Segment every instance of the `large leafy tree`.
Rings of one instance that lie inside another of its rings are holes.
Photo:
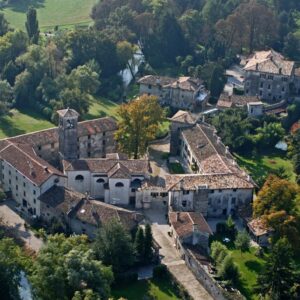
[[[27,12],[26,19],[27,17],[25,25],[29,39],[31,42],[32,43],[37,44],[39,39],[39,26],[37,18],[37,10],[32,7],[30,7]]]
[[[79,296],[89,294],[92,290],[92,294],[98,296],[91,299],[108,299],[110,292],[110,285],[113,279],[113,275],[109,267],[104,267],[101,262],[95,259],[94,253],[90,248],[88,242],[87,237],[83,236],[73,236],[68,238],[61,234],[49,238],[47,244],[39,253],[33,264],[30,279],[33,289],[34,295],[39,299],[49,300],[56,299],[78,299]]]
[[[151,227],[151,225],[147,223],[145,227],[145,231],[144,248],[144,260],[146,263],[150,263],[152,261],[153,255],[153,237]]]
[[[9,30],[9,24],[5,17],[3,13],[0,13],[0,36],[2,36],[8,32]]]
[[[270,175],[256,197],[253,204],[254,216],[263,218],[264,222],[275,230],[274,235],[274,240],[275,240],[281,237],[287,237],[296,250],[300,245],[299,233],[300,231],[300,219],[297,207],[299,201],[299,186],[285,179],[281,179],[274,175]]]
[[[3,115],[8,112],[8,111],[12,104],[12,102],[14,98],[13,90],[9,83],[6,81],[1,81],[0,79],[0,116]]]
[[[133,265],[135,259],[134,252],[134,248],[132,240],[130,235],[119,221],[113,218],[111,221],[104,225],[98,230],[96,238],[94,242],[93,248],[98,258],[106,265],[111,265],[115,275],[117,275],[127,270]]]
[[[264,270],[258,278],[258,282],[257,291],[261,293],[263,296],[267,296],[271,299],[278,300],[292,299],[292,295],[291,289],[295,282],[295,277],[293,256],[292,252],[291,247],[287,239],[279,239],[273,247],[270,255],[267,260]]]
[[[153,140],[158,132],[160,123],[163,119],[164,111],[160,106],[156,97],[144,95],[126,104],[121,105],[117,112],[120,119],[118,123],[118,129],[115,135],[119,148],[122,152],[126,153],[131,157],[137,158],[142,156],[146,153],[149,141]]]

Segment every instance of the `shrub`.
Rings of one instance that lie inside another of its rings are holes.
[[[230,281],[232,284],[236,284],[238,281],[239,277],[239,273],[238,268],[233,261],[233,258],[229,255],[228,254],[218,268],[218,275],[223,278],[222,279]]]
[[[220,242],[218,241],[213,241],[211,245],[211,256],[216,265],[217,265],[223,261],[224,259],[228,254],[228,250],[226,246]]]

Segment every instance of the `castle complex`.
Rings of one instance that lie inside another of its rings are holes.
[[[28,216],[36,216],[48,221],[53,217],[62,219],[77,233],[86,233],[91,236],[95,227],[114,216],[131,229],[140,219],[140,215],[127,208],[148,209],[153,201],[168,205],[170,211],[192,211],[199,212],[206,216],[217,216],[234,214],[240,206],[251,203],[254,184],[249,176],[237,166],[236,162],[211,126],[202,122],[196,122],[189,113],[180,110],[171,120],[171,138],[170,149],[171,155],[181,157],[189,174],[179,175],[169,175],[158,184],[151,171],[149,159],[130,159],[117,151],[114,135],[117,125],[113,118],[102,118],[90,121],[78,122],[78,113],[71,109],[58,110],[59,120],[59,127],[0,140],[0,182],[4,191],[19,204],[21,211]]]

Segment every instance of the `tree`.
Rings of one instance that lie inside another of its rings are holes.
[[[6,238],[2,238],[4,239],[0,239],[0,281],[1,299],[5,299],[10,300],[20,299],[19,292],[19,284],[21,275],[20,273],[22,269],[21,258],[21,249],[16,245],[12,239]]]
[[[234,244],[235,242],[235,247],[238,249],[240,249],[241,253],[249,250],[250,246],[250,239],[249,234],[245,231],[247,230],[243,230],[243,231],[238,232]]]
[[[210,93],[212,98],[217,99],[220,95],[223,90],[224,86],[226,82],[225,72],[223,68],[221,66],[217,65],[213,70],[213,72],[210,80],[209,87]]]
[[[130,235],[119,221],[113,219],[98,230],[96,238],[94,242],[93,248],[98,258],[98,259],[102,260],[105,265],[111,265],[114,273],[117,277],[121,273],[127,270],[133,265],[135,259],[134,254],[134,247]]]
[[[259,146],[264,147],[272,147],[276,145],[284,136],[285,132],[281,124],[280,123],[270,122],[272,123],[268,123],[264,122],[263,127],[258,128],[257,130],[257,134],[255,137],[256,142]]]
[[[291,289],[295,283],[294,264],[291,247],[287,239],[279,239],[273,247],[270,256],[268,256],[265,267],[261,275],[259,275],[258,280],[257,291],[261,293],[263,296],[267,296],[271,299],[278,300],[291,299]]]
[[[145,240],[144,231],[142,227],[139,227],[135,237],[134,246],[138,261],[141,262],[145,261],[144,260],[144,256],[145,250],[144,246]]]
[[[89,247],[88,241],[86,236],[73,236],[68,238],[62,234],[49,237],[46,245],[39,253],[33,264],[30,279],[34,294],[37,298],[46,300],[55,299],[71,299],[78,293],[86,294],[88,290],[92,290],[100,299],[108,299],[110,292],[110,285],[113,279],[113,275],[109,267],[104,267],[100,261],[96,260],[93,252]]]
[[[12,104],[13,98],[14,100],[14,95],[13,90],[9,83],[6,81],[1,81],[0,79],[0,116],[6,114],[10,108]]]
[[[146,153],[149,141],[154,139],[159,129],[159,125],[163,118],[164,113],[162,108],[160,106],[156,97],[144,95],[126,104],[121,105],[118,110],[118,115],[120,119],[118,122],[118,129],[115,134],[115,137],[118,143],[119,149],[121,151],[136,159],[142,156]]]
[[[217,265],[223,261],[224,259],[228,254],[228,250],[226,246],[220,242],[218,241],[213,241],[211,245],[211,254],[210,254],[216,265]]]
[[[5,17],[3,13],[0,13],[0,36],[2,36],[6,34],[9,30],[9,24]]]
[[[145,231],[144,248],[144,259],[146,263],[151,263],[153,258],[153,238],[152,234],[151,225],[147,223],[145,227]]]
[[[234,262],[232,257],[231,255],[227,255],[224,259],[222,263],[221,262],[218,268],[218,274],[223,280],[227,280],[231,282],[233,284],[237,284],[239,279],[239,272],[238,268]]]
[[[225,226],[226,224],[226,234],[228,234],[228,236],[232,239],[234,239],[236,233],[235,224],[231,216],[231,214],[226,221]]]
[[[25,25],[30,42],[34,44],[37,44],[39,39],[39,26],[37,18],[37,14],[36,9],[35,9],[32,7],[30,7],[27,12],[27,16],[26,14],[27,19]]]

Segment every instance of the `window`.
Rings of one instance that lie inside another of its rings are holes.
[[[286,91],[285,90],[285,87],[282,87],[282,92]]]
[[[268,87],[269,91],[271,89],[271,85],[269,83]]]
[[[36,190],[33,190],[33,194],[36,195]]]
[[[24,199],[22,199],[22,203],[23,207],[27,207],[27,201]]]
[[[81,181],[81,183],[84,179],[85,178],[81,175],[77,175],[75,178],[76,181]]]
[[[51,149],[54,149],[54,143],[51,143]]]
[[[222,189],[219,189],[220,194],[222,191]]]
[[[235,205],[236,203],[236,198],[234,196],[231,200],[231,203]]]
[[[148,85],[148,89],[152,89],[152,86],[150,85]]]
[[[87,153],[88,158],[89,157],[91,156],[91,152],[89,150]]]
[[[236,192],[237,190],[238,189],[233,189],[233,192]]]
[[[39,144],[38,148],[39,152],[41,150],[41,146]]]
[[[106,141],[104,139],[102,142],[103,147],[106,143]]]
[[[18,181],[18,177],[16,175],[16,181]]]
[[[131,192],[136,192],[136,190],[137,189],[133,188],[132,187]]]
[[[36,203],[36,199],[34,197],[33,201],[35,205]]]
[[[268,75],[268,79],[273,80],[274,78],[274,76],[272,75]]]
[[[59,183],[59,178],[55,178],[54,181],[55,185],[57,183]]]
[[[16,190],[18,190],[18,185],[16,185]]]
[[[188,195],[189,193],[189,191],[185,190],[183,190],[183,195]]]
[[[214,192],[214,190],[212,190],[209,192],[213,194]]]
[[[11,171],[9,169],[9,175],[11,175]]]
[[[185,207],[187,206],[187,201],[185,200],[182,201],[182,206]]]
[[[24,181],[23,183],[23,187],[26,187],[26,183]]]
[[[261,89],[262,87],[263,89],[263,85],[264,85],[262,81],[260,84]]]
[[[119,182],[115,184],[115,187],[124,187],[124,184],[121,182]]]
[[[26,197],[26,191],[23,192],[24,197]]]
[[[107,133],[103,132],[103,136],[107,135],[105,134]]]
[[[91,138],[91,136],[89,135],[87,137],[89,141]]]
[[[261,97],[263,93],[263,92],[261,90],[259,93]]]
[[[104,179],[100,178],[99,179],[98,178],[96,182],[99,183],[104,183],[105,182]]]

